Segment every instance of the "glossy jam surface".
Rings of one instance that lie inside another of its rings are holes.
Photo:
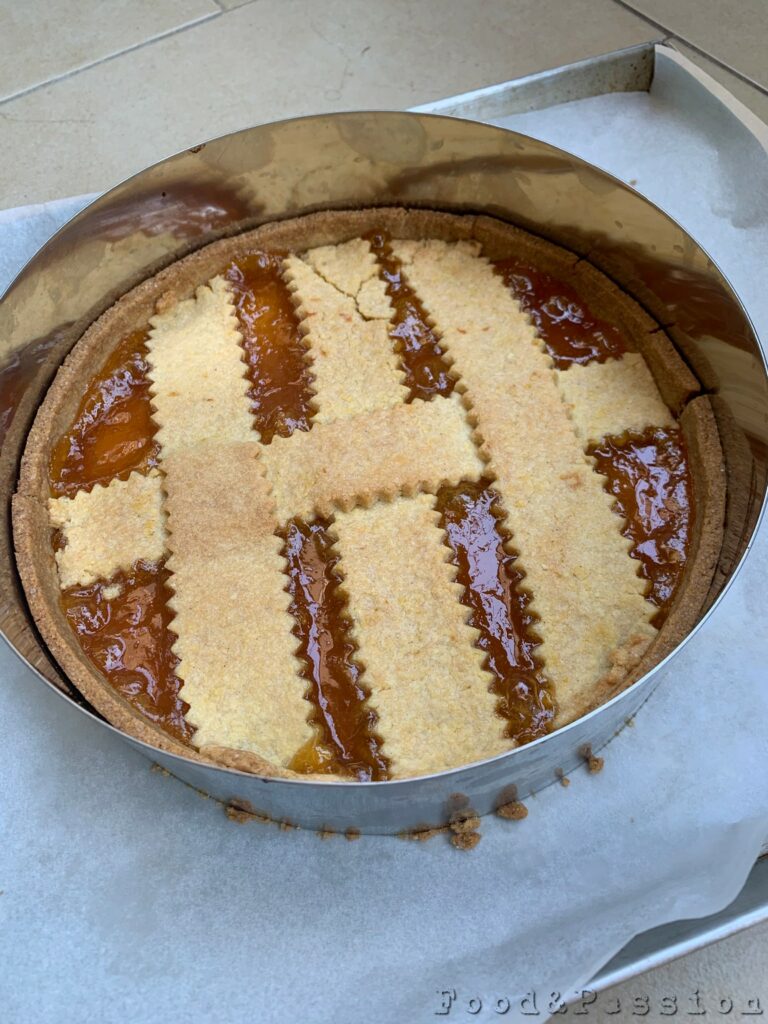
[[[444,352],[436,333],[428,324],[426,314],[416,294],[410,287],[402,272],[401,264],[394,256],[385,233],[374,233],[368,236],[372,250],[378,261],[380,273],[387,284],[387,290],[394,312],[390,333],[395,349],[399,356],[405,373],[405,381],[410,391],[409,400],[418,399],[428,400],[437,395],[447,396],[454,390],[455,379],[445,359]]]
[[[641,573],[650,583],[649,600],[659,608],[652,622],[659,628],[666,618],[685,569],[693,518],[692,485],[684,439],[679,429],[653,429],[640,433],[606,438],[590,449],[590,454],[596,459],[596,470],[607,477],[609,491],[617,498],[617,511],[628,520],[623,534],[632,540],[634,556],[641,561]]]
[[[284,534],[292,613],[295,619],[294,632],[300,643],[299,651],[305,665],[304,674],[310,685],[311,721],[315,728],[314,739],[296,754],[290,765],[295,771],[340,774],[364,781],[385,779],[388,775],[388,764],[380,749],[381,743],[374,730],[378,716],[367,703],[369,692],[361,682],[361,670],[355,660],[356,646],[352,641],[344,602],[338,593],[339,577],[335,569],[340,556],[333,550],[327,520],[317,519],[310,523],[290,521]]]
[[[526,609],[531,598],[521,587],[524,577],[515,567],[516,558],[503,550],[505,537],[497,515],[498,497],[487,480],[440,489],[436,504],[458,569],[457,580],[464,588],[463,603],[473,610],[470,621],[480,632],[478,646],[487,653],[487,667],[495,677],[492,691],[498,696],[497,711],[507,721],[506,734],[522,743],[531,741],[549,731],[555,712],[555,705],[550,687],[534,655],[539,642],[535,634],[536,617]]]
[[[121,695],[147,718],[178,739],[189,742],[194,731],[184,718],[188,706],[180,697],[181,682],[175,674],[178,661],[171,649],[176,637],[168,629],[172,614],[166,605],[169,595],[165,584],[171,572],[161,566],[150,563],[138,562],[129,573],[121,573],[108,583],[98,582],[87,586],[70,588],[61,595],[65,614],[85,653]]]
[[[263,443],[269,443],[276,434],[286,438],[296,430],[309,430],[311,414],[309,402],[312,396],[306,352],[288,289],[280,275],[282,258],[278,255],[255,251],[232,262],[224,273],[234,292],[236,310],[241,330],[251,386],[249,392],[255,426]]]
[[[574,363],[583,364],[594,361],[602,362],[611,357],[620,356],[626,349],[620,330],[615,326],[596,318],[573,287],[547,273],[514,259],[497,261],[494,266],[532,320],[557,368],[564,369]]]
[[[91,383],[71,427],[54,448],[50,462],[50,478],[52,493],[57,496],[73,496],[78,490],[89,489],[96,483],[104,483],[116,476],[123,476],[135,469],[143,471],[157,464],[159,448],[154,439],[154,425],[151,420],[148,369],[146,361],[146,331],[137,331],[125,338],[110,357],[103,369]]]

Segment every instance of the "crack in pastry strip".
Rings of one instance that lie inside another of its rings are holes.
[[[255,444],[232,443],[199,446],[196,450],[177,451],[164,460],[169,527],[171,607],[176,616],[170,626],[178,638],[172,650],[180,658],[177,673],[183,681],[183,698],[189,705],[188,719],[198,730],[194,740],[201,746],[214,745],[253,752],[278,765],[286,766],[297,749],[310,739],[313,731],[307,720],[306,682],[300,675],[289,605],[274,508]]]
[[[487,261],[478,257],[477,245],[434,242],[397,242],[392,247],[439,331],[469,401],[505,506],[513,539],[533,597],[532,609],[539,615],[540,658],[555,687],[559,726],[577,717],[595,702],[597,682],[609,671],[614,653],[630,644],[635,655],[645,648],[655,632],[648,622],[652,609],[643,596],[647,584],[637,575],[637,563],[629,557],[629,542],[620,535],[620,522],[573,429],[556,384],[550,362],[526,316]]]
[[[158,562],[166,552],[166,538],[163,511],[160,473],[155,468],[145,475],[134,471],[125,481],[115,477],[107,486],[99,484],[89,491],[78,491],[73,498],[63,497],[49,499],[50,524],[60,531],[63,544],[55,553],[61,589],[108,579],[121,570],[129,570],[137,561]]]
[[[150,335],[147,344],[154,418],[158,426],[156,437],[161,447],[163,460],[177,450],[208,442],[256,440],[247,392],[246,368],[230,289],[222,277],[215,277],[208,284],[198,288],[194,298],[178,302],[167,311],[152,317]]]
[[[367,320],[361,315],[355,300],[334,282],[333,274],[347,287],[354,284],[355,263],[360,263],[359,254],[348,244],[336,247],[333,257],[319,258],[317,251],[308,253],[306,259],[315,259],[329,277],[325,278],[298,256],[289,256],[285,262],[285,274],[308,345],[314,379],[314,423],[321,424],[402,403],[407,396],[397,358],[389,339],[387,317]],[[376,267],[369,250],[368,265],[376,275]]]
[[[476,648],[477,630],[467,624],[467,610],[460,602],[461,592],[438,519],[432,495],[423,494],[337,515],[333,528],[338,538],[342,574],[355,638],[392,767],[394,778],[444,769],[509,749],[512,741],[502,738],[503,721],[495,714],[495,698],[489,688],[493,677],[481,666],[485,655]]]
[[[315,514],[328,515],[336,509],[349,509],[358,504],[369,505],[378,498],[424,490],[436,490],[442,483],[478,478],[483,470],[463,408],[457,395],[446,399],[398,405],[330,423],[317,423],[309,433],[297,433],[288,439],[276,438],[261,450],[261,459],[272,485],[279,522],[294,518],[311,519]]]
[[[385,283],[380,279],[377,262],[368,240],[361,238],[356,238],[344,243],[320,246],[307,251],[303,258],[325,281],[354,300],[361,316],[366,319],[378,319],[389,320],[392,312]]]
[[[594,362],[587,365],[574,365],[565,371],[556,371],[556,381],[571,417],[576,433],[584,446],[609,435],[619,435],[626,431],[641,431],[649,427],[670,427],[675,422],[661,397],[643,356],[638,353],[627,353],[620,359],[612,359],[602,363]]]

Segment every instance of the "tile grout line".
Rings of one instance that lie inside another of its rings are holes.
[[[681,43],[723,70],[731,74],[743,83],[748,85],[764,96],[768,96],[768,87],[761,84],[756,81],[732,66],[714,57],[707,51],[692,43],[684,37],[679,35],[673,35],[669,37],[669,41],[673,43],[676,41]],[[707,71],[703,67],[702,70]]]
[[[221,7],[217,4],[219,10],[211,12],[196,19],[163,32],[111,54],[102,57],[78,67],[54,76],[41,82],[5,96],[0,101],[0,107],[9,102],[26,96],[48,86],[73,77],[102,64],[106,63],[155,43],[217,19],[230,12]]]
[[[736,68],[715,56],[700,46],[692,42],[679,32],[675,32],[662,23],[651,18],[631,5],[630,0],[612,0],[619,6],[664,32],[666,37],[664,42],[678,40],[722,69],[729,72],[742,81],[754,88],[761,93],[768,96],[768,87],[762,85]]]

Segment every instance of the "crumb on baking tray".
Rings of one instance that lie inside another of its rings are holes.
[[[481,839],[481,836],[479,832],[472,831],[464,833],[454,834],[451,837],[451,842],[454,847],[460,850],[465,851],[470,850],[477,846]]]
[[[249,801],[242,799],[232,799],[224,806],[224,810],[229,820],[239,824],[245,824],[249,822],[256,822],[275,825],[282,831],[294,830],[300,827],[287,819],[277,820],[264,813],[257,811]]]
[[[426,826],[403,830],[397,834],[397,838],[419,842],[424,842],[449,831],[449,826]]]
[[[524,803],[520,801],[511,801],[497,807],[496,812],[497,816],[507,820],[519,821],[525,819],[528,815],[528,810]]]
[[[604,764],[604,758],[596,755],[592,752],[591,746],[587,745],[582,748],[580,752],[587,765],[588,769],[591,774],[596,774],[602,771]]]

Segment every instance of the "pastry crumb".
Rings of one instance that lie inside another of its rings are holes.
[[[562,769],[557,769],[555,774],[563,788],[567,788],[570,784],[570,780],[565,774]]]
[[[408,830],[407,829],[397,833],[397,838],[413,841],[422,842],[429,840],[437,836],[449,832],[448,826],[425,826]]]
[[[254,819],[254,815],[249,812],[230,804],[225,806],[225,813],[230,821],[232,821],[238,824],[245,824]]]
[[[596,774],[602,771],[604,764],[604,758],[593,754],[591,746],[586,746],[580,751],[587,765],[588,769],[591,774]]]
[[[465,834],[477,830],[480,826],[480,818],[470,810],[463,812],[457,812],[452,815],[449,822],[449,826],[452,831],[457,834]]]
[[[255,821],[263,823],[268,823],[272,820],[266,815],[256,812],[248,801],[233,800],[224,806],[225,813],[229,820],[239,824],[245,824],[251,821]]]
[[[160,295],[155,304],[155,311],[157,315],[162,315],[168,312],[178,304],[179,299],[177,293],[172,290],[168,290]]]
[[[453,812],[450,817],[448,826],[452,834],[450,838],[452,844],[456,849],[465,850],[471,850],[480,842],[481,836],[479,830],[481,822],[480,818],[470,806],[466,797],[460,802],[465,805],[460,809]],[[454,800],[455,805],[460,801]]]
[[[158,763],[155,762],[151,764],[150,769],[151,772],[160,774],[164,776],[169,777],[170,773],[167,769]]]
[[[454,834],[451,837],[451,843],[456,848],[463,851],[471,850],[477,846],[481,839],[480,833],[471,830],[471,832]]]
[[[317,830],[316,835],[322,840],[326,840],[337,836],[339,833],[329,828],[324,828]]]
[[[520,801],[513,801],[497,807],[496,812],[497,816],[507,820],[519,821],[525,819],[528,815],[528,810],[524,803]]]
[[[360,830],[353,827],[348,827],[344,834],[345,838],[349,841],[355,841],[360,839],[361,835]]]

